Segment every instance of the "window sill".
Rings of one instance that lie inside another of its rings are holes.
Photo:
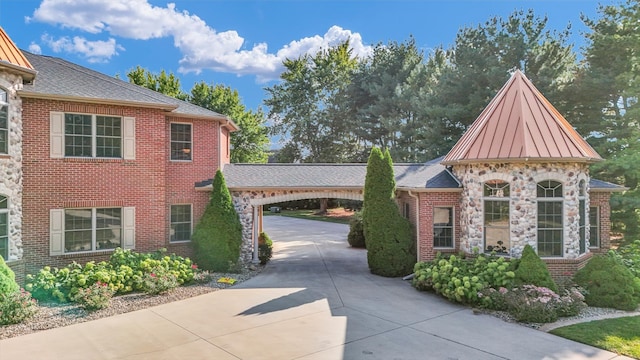
[[[7,154],[0,154],[0,159],[11,159],[12,157],[11,155]]]
[[[169,244],[171,245],[175,245],[186,244],[191,243],[191,240],[185,240],[181,241],[170,241]]]
[[[66,253],[59,255],[54,255],[52,256],[67,258],[80,257],[90,255],[99,255],[111,253],[115,251],[117,249],[113,248],[115,249],[98,250],[90,251],[86,251],[72,252]]]
[[[173,163],[191,163],[194,161],[192,160],[176,160],[170,159],[170,162]]]
[[[432,249],[437,250],[451,251],[456,249],[453,247],[435,247]]]
[[[89,162],[102,163],[106,163],[110,162],[113,163],[117,163],[124,162],[125,160],[121,158],[92,158],[86,157],[88,158],[80,157],[66,157],[62,159],[65,162]]]

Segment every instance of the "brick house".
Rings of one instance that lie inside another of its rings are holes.
[[[63,266],[73,261],[105,260],[117,246],[150,252],[162,248],[184,255],[190,255],[190,236],[194,223],[202,214],[209,198],[208,194],[196,191],[193,183],[213,176],[214,171],[230,161],[229,142],[230,132],[237,130],[236,125],[225,116],[59,59],[20,51],[0,27],[0,80],[0,169],[5,176],[0,185],[0,254],[14,270],[20,280],[46,265]]]
[[[190,238],[193,227],[205,210],[214,172],[222,167],[243,225],[242,261],[257,261],[257,241],[264,205],[296,199],[327,198],[361,199],[367,164],[230,164],[230,133],[239,129],[225,116],[59,59],[20,51],[0,27],[0,172],[4,173],[0,186],[0,254],[15,272],[19,280],[47,265],[62,267],[74,261],[106,260],[116,246],[145,252],[164,248],[182,255],[191,256]],[[588,164],[601,159],[521,73],[517,71],[446,157],[421,164],[394,164],[399,207],[414,226],[419,260],[432,260],[437,252],[493,252],[518,258],[525,244],[532,244],[556,275],[577,270],[594,254],[610,248],[609,199],[612,191],[623,191],[623,187],[589,178]]]

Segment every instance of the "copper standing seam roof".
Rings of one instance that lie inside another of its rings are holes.
[[[27,80],[31,80],[35,75],[36,71],[24,55],[6,33],[2,27],[0,27],[0,66],[6,64],[10,67],[25,73]]]
[[[573,128],[568,122],[534,86],[521,71],[517,70],[445,157],[441,164],[448,165],[480,161],[566,161],[593,162],[603,160],[593,149]]]

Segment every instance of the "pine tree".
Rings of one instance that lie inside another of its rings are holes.
[[[395,200],[395,182],[391,157],[388,150],[383,154],[380,149],[373,148],[368,161],[364,193],[363,218],[364,231],[367,247],[368,264],[372,273],[383,276],[392,277],[407,275],[412,272],[416,259],[414,241],[409,222],[401,216]]]
[[[239,261],[242,239],[242,227],[224,178],[222,172],[218,170],[215,176],[210,201],[192,236],[192,242],[194,249],[194,258],[201,269],[206,270],[224,272],[232,270]]]

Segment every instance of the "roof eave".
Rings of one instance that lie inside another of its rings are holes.
[[[229,190],[244,191],[250,191],[259,190],[266,191],[271,190],[275,191],[288,190],[302,190],[325,191],[347,190],[350,191],[357,190],[361,190],[364,188],[361,186],[303,186],[292,187],[284,186],[280,187],[272,186],[240,186],[236,187],[227,185]],[[199,187],[195,187],[196,191],[212,191],[212,184],[203,186]]]
[[[171,112],[168,116],[180,118],[200,119],[205,120],[214,120],[218,121],[231,132],[238,131],[239,127],[230,119],[226,116],[212,116],[192,114],[173,112]]]
[[[129,106],[147,108],[152,108],[170,111],[177,109],[177,105],[170,104],[141,102],[99,98],[80,97],[64,95],[48,94],[21,90],[17,92],[21,97],[28,98],[65,101],[92,103],[108,105]]]
[[[33,69],[29,69],[22,66],[17,65],[4,61],[0,61],[0,68],[6,68],[19,73],[22,77],[24,82],[30,82],[36,77],[37,73],[37,71]]]
[[[464,190],[461,188],[437,188],[415,187],[404,187],[400,186],[395,189],[397,190],[404,191],[419,192],[426,193],[445,192],[449,193],[450,192],[461,192]]]
[[[619,187],[610,188],[608,187],[606,188],[592,187],[588,190],[591,192],[623,192],[629,190],[629,189],[630,188],[621,186]]]
[[[520,158],[508,158],[500,159],[502,158],[484,159],[465,159],[444,161],[440,163],[445,166],[460,165],[483,163],[520,163],[524,162],[529,163],[547,163],[551,162],[555,163],[560,162],[583,163],[593,163],[603,161],[603,158],[581,157],[573,157],[569,158],[565,157],[559,158],[526,157],[525,157]]]

